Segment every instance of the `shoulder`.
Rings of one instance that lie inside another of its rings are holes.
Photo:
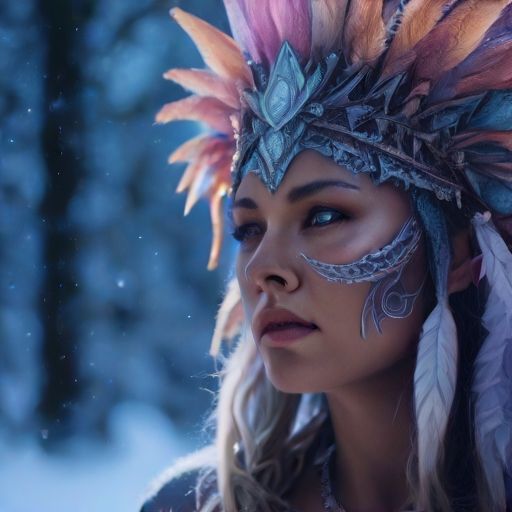
[[[213,447],[207,447],[178,461],[155,480],[139,512],[175,512],[192,512],[196,510],[196,489],[200,483],[201,495],[203,499],[217,492],[217,488],[215,476],[215,467],[213,463]]]

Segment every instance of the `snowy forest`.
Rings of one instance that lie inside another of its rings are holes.
[[[184,166],[166,164],[169,153],[201,128],[190,122],[155,125],[154,116],[163,104],[187,95],[181,88],[161,77],[171,67],[202,67],[202,60],[187,36],[169,17],[169,8],[178,5],[228,32],[228,22],[218,0],[6,0],[0,4],[0,512],[39,512],[137,510],[148,482],[181,454],[208,441],[201,428],[211,403],[215,365],[208,353],[216,310],[229,274],[235,247],[226,239],[219,268],[211,272],[206,269],[212,236],[207,201],[201,201],[187,217],[183,217],[185,197],[174,193]]]

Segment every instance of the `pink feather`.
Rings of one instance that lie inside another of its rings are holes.
[[[192,139],[188,140],[181,145],[169,156],[168,163],[171,164],[181,162],[188,162],[194,159],[206,149],[212,142],[212,137],[209,135],[201,135]]]
[[[234,147],[234,143],[214,137],[207,137],[202,139],[196,138],[197,146],[197,152],[193,157],[186,160],[191,162],[182,177],[176,191],[179,193],[190,187],[195,180],[198,173],[204,168],[210,166],[213,162],[222,160],[224,154],[232,154]],[[176,150],[171,157],[175,163],[179,157],[182,162],[186,156],[192,156],[187,153],[191,150],[192,146],[187,146],[186,143]]]
[[[273,21],[276,27],[279,39],[279,47],[276,49],[272,60],[274,60],[283,42],[287,41],[299,55],[308,60],[311,53],[311,36],[312,20],[310,0],[268,0]],[[253,0],[252,4],[258,3]]]
[[[200,158],[196,158],[187,166],[185,172],[184,172],[176,189],[176,193],[184,192],[188,188],[189,188],[203,168],[205,167],[204,160]],[[188,210],[186,209],[184,214],[187,215],[188,214]]]
[[[197,202],[201,196],[206,194],[210,190],[213,183],[213,177],[217,169],[226,163],[227,157],[219,152],[214,152],[216,153],[202,155],[200,163],[198,163],[198,168],[190,183],[186,201],[184,215],[186,216]],[[229,160],[229,164],[231,164],[231,160]]]
[[[173,81],[188,90],[200,96],[208,96],[217,98],[228,106],[234,109],[240,109],[240,95],[233,81],[229,81],[222,78],[208,70],[188,69],[172,69],[164,74],[165,78]]]
[[[228,108],[226,105],[216,98],[192,96],[180,100],[166,104],[157,114],[156,119],[156,123],[165,123],[178,120],[190,120],[203,122],[219,132],[228,134],[232,132],[232,125],[230,119],[230,115],[234,113],[233,109]]]
[[[288,41],[295,50],[304,58],[308,59],[311,51],[311,16],[309,0],[258,0],[224,0],[233,35],[239,40],[242,47],[250,53],[252,58],[269,66],[274,62],[278,52],[284,41]]]
[[[224,4],[227,14],[233,36],[243,50],[249,54],[251,58],[257,62],[261,62],[263,58],[259,45],[260,43],[259,37],[254,30],[250,29],[248,24],[247,15],[244,2],[240,0],[224,0]]]

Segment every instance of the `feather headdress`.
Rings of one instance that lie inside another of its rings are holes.
[[[503,421],[511,422],[510,407],[510,367],[496,378],[494,354],[511,354],[512,319],[507,312],[512,300],[510,285],[505,284],[512,258],[507,244],[512,244],[512,6],[508,0],[224,0],[234,39],[201,20],[177,8],[170,13],[196,43],[208,70],[172,70],[164,75],[192,92],[193,96],[164,106],[157,116],[158,123],[184,119],[205,122],[212,132],[185,143],[172,154],[169,161],[189,163],[177,191],[188,190],[185,215],[203,194],[210,202],[214,235],[208,268],[216,268],[222,240],[222,197],[233,195],[246,173],[255,172],[272,192],[278,188],[294,155],[312,147],[353,172],[367,172],[377,184],[392,179],[413,188],[416,207],[428,238],[438,303],[424,325],[420,340],[415,378],[415,398],[418,423],[420,482],[426,494],[426,478],[442,454],[441,445],[453,399],[457,367],[456,330],[446,297],[450,243],[439,204],[446,201],[454,203],[462,215],[471,218],[489,210],[495,227],[474,221],[491,287],[484,322],[490,333],[478,358],[475,387],[477,442],[494,499],[488,510],[504,511],[504,483],[495,479],[501,472],[512,447],[512,428],[495,422],[494,411],[500,411]],[[219,315],[215,336],[216,348],[222,336],[232,337],[241,321],[240,291],[232,281]],[[488,391],[498,389],[496,403]]]
[[[281,1],[224,0],[235,40],[198,18],[175,7],[170,13],[194,41],[209,69],[172,69],[164,75],[195,94],[191,97],[165,105],[155,119],[160,123],[186,119],[204,122],[213,132],[185,143],[170,156],[170,163],[183,161],[189,164],[176,190],[188,190],[185,215],[202,195],[209,198],[214,234],[208,269],[216,268],[222,240],[222,200],[252,165],[261,152],[254,141],[267,139],[266,147],[275,144],[271,137],[299,117],[305,128],[284,142],[288,152],[283,163],[274,157],[274,168],[286,165],[299,150],[316,145],[321,138],[327,152],[358,172],[371,172],[380,182],[392,178],[436,192],[438,198],[456,201],[471,211],[488,209],[494,212],[507,242],[511,243],[512,145],[512,8],[507,0],[414,0],[399,2],[393,15],[384,16],[396,2],[332,0],[297,0]],[[272,105],[286,94],[293,105],[287,109],[276,130]],[[285,91],[282,80],[275,80],[277,63],[294,89]]]

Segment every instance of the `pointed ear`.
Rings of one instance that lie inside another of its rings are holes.
[[[474,263],[472,256],[470,237],[470,231],[469,228],[458,233],[452,238],[453,252],[453,258],[450,271],[448,278],[448,294],[465,290],[473,281],[473,271]]]

